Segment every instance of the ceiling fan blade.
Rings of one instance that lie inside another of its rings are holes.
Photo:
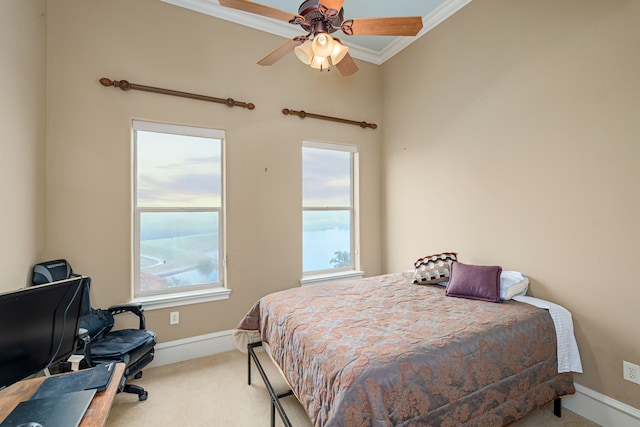
[[[218,0],[221,6],[232,8],[259,15],[283,21],[288,22],[294,19],[297,15],[274,8],[260,4],[245,0]]]
[[[344,77],[349,76],[354,74],[359,69],[356,64],[352,57],[347,53],[345,57],[337,64],[335,66],[340,72]]]
[[[422,18],[418,16],[414,17],[401,17],[379,18],[366,18],[352,19],[351,26],[354,35],[370,35],[393,36],[415,36],[422,28]]]
[[[259,61],[258,62],[259,65],[266,66],[272,65],[276,62],[281,59],[285,56],[293,51],[295,47],[301,45],[302,41],[294,39],[288,41],[281,46],[270,53]]]
[[[330,10],[335,10],[339,12],[343,6],[344,0],[319,0],[319,4],[325,7]]]

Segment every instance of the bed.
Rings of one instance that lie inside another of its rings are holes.
[[[513,300],[494,303],[473,299],[448,297],[444,285],[414,285],[414,274],[407,272],[373,277],[352,282],[296,288],[264,296],[252,307],[233,333],[237,348],[251,353],[256,345],[263,345],[315,426],[500,426],[518,420],[534,409],[575,391],[571,371],[559,372],[556,326],[548,310]],[[279,396],[268,386],[272,395],[272,424],[274,405],[287,422],[278,400]]]

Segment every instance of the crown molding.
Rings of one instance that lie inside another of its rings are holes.
[[[379,53],[376,52],[378,58],[378,62],[373,62],[379,65],[383,64],[412,43],[417,40],[472,1],[473,0],[447,0],[429,14],[423,17],[423,27],[419,33],[414,37],[398,37],[384,49]]]
[[[285,22],[221,6],[217,0],[160,0],[164,2],[235,23],[290,39],[301,34],[299,29]],[[354,58],[375,64],[381,65],[466,5],[472,0],[446,0],[445,2],[429,14],[423,17],[423,29],[414,37],[399,37],[380,52],[351,43],[348,36],[340,37],[340,41],[349,47],[349,54]]]

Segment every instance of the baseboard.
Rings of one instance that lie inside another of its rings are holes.
[[[576,394],[562,398],[562,406],[604,427],[640,427],[640,410],[618,401],[600,393],[575,383]]]
[[[604,427],[640,427],[640,410],[625,404],[581,385],[575,384],[577,394],[562,398],[562,406]],[[233,340],[233,329],[174,341],[157,344],[155,357],[150,367],[165,365],[234,350],[235,346]]]
[[[233,330],[224,331],[157,344],[155,348],[155,356],[153,362],[148,366],[155,367],[170,364],[228,351],[235,349],[232,336]]]

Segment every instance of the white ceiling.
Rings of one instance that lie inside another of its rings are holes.
[[[472,0],[345,0],[343,7],[345,19],[385,17],[414,16],[421,16],[423,20],[423,28],[416,37],[366,36],[352,36],[340,35],[340,40],[350,48],[349,52],[352,57],[380,65],[470,2]],[[225,7],[220,6],[218,0],[161,0],[161,1],[243,25],[281,36],[288,39],[306,33],[303,29],[296,25]],[[253,0],[253,2],[295,14],[303,0]]]

